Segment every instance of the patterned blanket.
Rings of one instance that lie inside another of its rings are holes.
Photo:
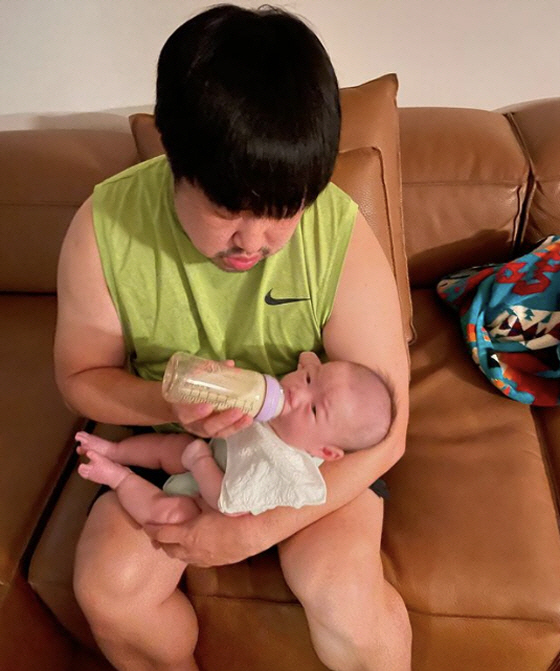
[[[437,290],[440,297],[458,311],[463,334],[473,359],[490,381],[509,398],[528,404],[543,406],[560,405],[560,236],[549,236],[530,252],[508,263],[471,268],[445,277],[438,283]]]

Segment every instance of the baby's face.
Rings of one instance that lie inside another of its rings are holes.
[[[346,362],[330,362],[323,364],[316,355],[310,352],[305,352],[300,355],[297,370],[286,375],[281,382],[285,396],[285,404],[281,415],[273,420],[271,424],[276,432],[284,442],[313,454],[324,457],[322,450],[323,446],[336,446],[347,442],[348,432],[352,424],[354,414],[360,410],[360,400],[350,384],[350,368]]]

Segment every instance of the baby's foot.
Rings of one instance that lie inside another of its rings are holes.
[[[75,450],[80,454],[84,455],[89,451],[93,451],[110,459],[115,460],[117,444],[89,433],[82,431],[75,434],[75,440],[81,444]]]
[[[194,465],[199,459],[206,458],[213,458],[209,445],[204,440],[196,439],[189,443],[186,447],[181,457],[181,461],[183,465],[188,471],[192,471]]]
[[[84,478],[100,484],[107,485],[115,490],[131,472],[129,468],[113,462],[98,452],[91,450],[85,450],[84,454],[89,459],[89,463],[83,463],[78,466],[78,473]]]

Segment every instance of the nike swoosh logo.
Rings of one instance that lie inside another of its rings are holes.
[[[276,298],[272,296],[272,289],[266,294],[265,299],[266,304],[273,306],[291,303],[312,300],[308,297],[288,298]]]

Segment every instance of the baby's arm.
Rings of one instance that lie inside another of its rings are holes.
[[[152,469],[162,469],[167,473],[171,474],[184,472],[184,468],[181,459],[186,446],[195,439],[191,434],[177,433],[162,434],[148,433],[132,436],[119,442],[112,442],[91,434],[81,431],[76,434],[75,438],[81,444],[77,451],[82,455],[89,451],[94,451],[117,464],[141,466]]]
[[[184,468],[192,473],[197,483],[201,496],[208,505],[217,510],[224,474],[216,462],[209,446],[204,440],[196,439],[189,444],[184,450],[182,457],[182,463]]]
[[[87,450],[83,454],[91,461],[79,465],[78,470],[79,474],[86,479],[109,486],[115,491],[122,506],[131,517],[139,524],[143,526],[150,523],[163,524],[174,524],[186,522],[200,514],[200,510],[192,498],[185,496],[168,496],[157,487],[135,474],[127,467],[112,461],[97,451]]]

